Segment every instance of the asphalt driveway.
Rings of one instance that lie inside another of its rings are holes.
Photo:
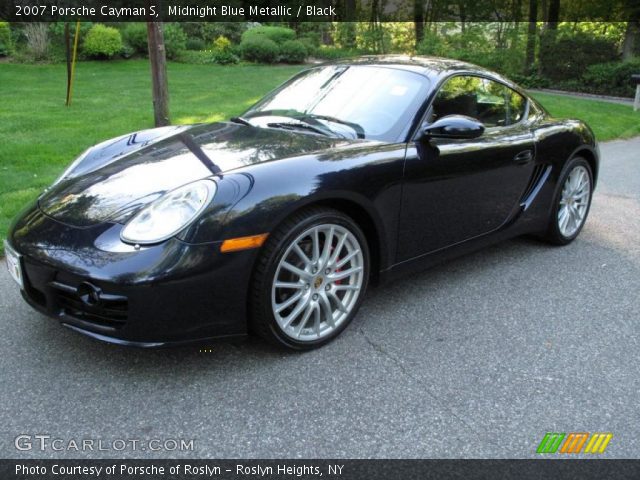
[[[0,271],[0,458],[167,457],[207,458],[278,457],[532,457],[545,432],[613,432],[605,457],[640,457],[640,138],[602,144],[602,173],[588,222],[580,238],[567,248],[553,248],[529,239],[510,241],[393,284],[372,290],[352,326],[334,344],[307,354],[289,354],[256,340],[212,347],[211,353],[197,349],[142,351],[101,344],[68,331],[27,307],[2,264]],[[92,451],[16,450],[13,439],[20,434],[44,434],[65,440],[100,439],[108,443],[118,439],[194,439],[194,451]]]

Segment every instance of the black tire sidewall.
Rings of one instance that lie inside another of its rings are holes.
[[[309,213],[292,228],[288,225],[284,226],[290,230],[276,244],[271,246],[264,277],[254,286],[262,291],[257,293],[260,295],[259,308],[256,313],[259,317],[257,321],[266,322],[269,336],[279,344],[295,350],[310,350],[321,346],[329,342],[339,335],[351,322],[355,316],[364,298],[368,284],[370,265],[370,257],[368,243],[362,231],[354,221],[340,212],[328,209],[323,209]],[[359,296],[352,310],[347,317],[336,330],[324,337],[315,341],[300,342],[286,335],[279,326],[272,311],[271,302],[271,290],[278,264],[293,240],[306,230],[315,226],[324,224],[336,224],[348,229],[357,239],[363,254],[364,263],[363,281]]]
[[[581,232],[585,224],[589,214],[594,190],[593,177],[592,169],[589,163],[582,157],[573,157],[564,167],[559,179],[555,195],[553,200],[553,204],[549,226],[548,235],[550,240],[557,244],[564,245],[572,242]],[[558,216],[560,208],[560,202],[564,185],[570,173],[579,165],[584,166],[588,173],[590,184],[590,189],[588,203],[583,222],[574,234],[568,237],[562,234],[559,228],[558,221]]]

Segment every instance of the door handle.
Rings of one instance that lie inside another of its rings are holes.
[[[513,159],[515,163],[521,164],[525,164],[533,160],[533,154],[532,150],[524,150],[515,155],[514,159]]]

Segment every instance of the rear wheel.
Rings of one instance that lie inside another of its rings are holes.
[[[586,160],[580,157],[575,157],[566,165],[560,178],[559,187],[554,199],[554,206],[550,220],[546,237],[551,243],[558,245],[565,245],[573,241],[579,234],[583,227],[589,212],[593,187],[593,179],[590,166]]]
[[[316,348],[332,340],[351,322],[359,307],[367,287],[369,272],[369,251],[362,231],[350,217],[332,209],[314,208],[295,215],[288,220],[271,235],[259,259],[254,276],[251,315],[253,330],[267,340],[290,348],[302,350]]]

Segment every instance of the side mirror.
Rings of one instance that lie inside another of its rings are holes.
[[[471,139],[476,138],[482,135],[485,129],[484,125],[479,121],[471,117],[460,115],[448,115],[437,120],[433,123],[423,128],[422,133],[424,138],[438,138],[461,139]]]

